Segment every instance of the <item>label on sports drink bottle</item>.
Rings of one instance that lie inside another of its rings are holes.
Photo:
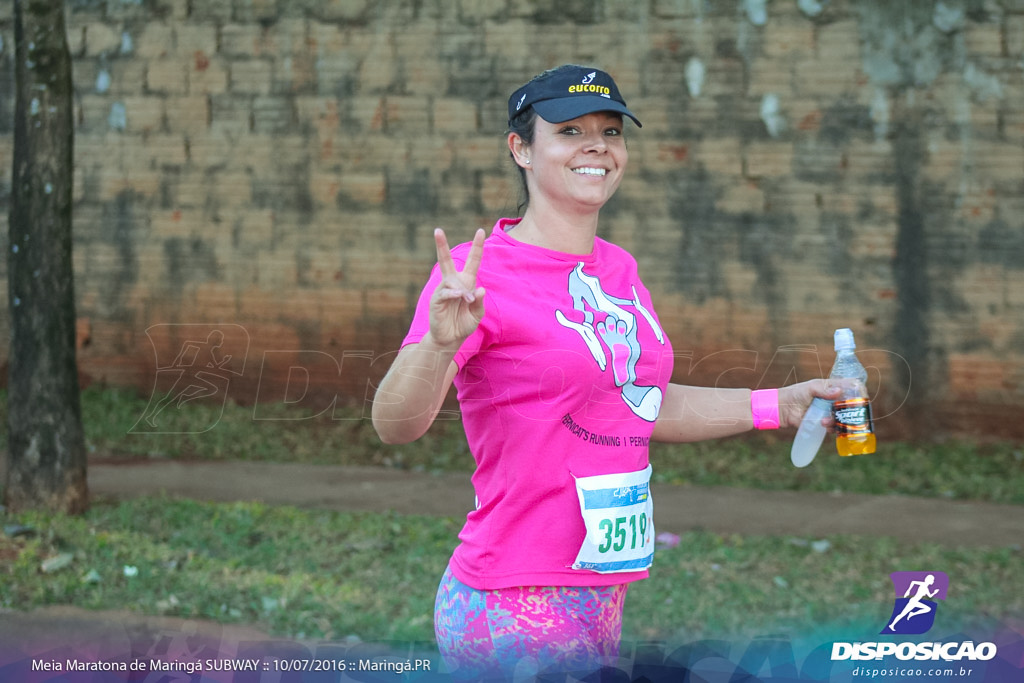
[[[850,399],[836,400],[833,405],[833,413],[837,437],[861,435],[873,433],[873,422],[871,412],[870,402],[868,398],[859,397]]]

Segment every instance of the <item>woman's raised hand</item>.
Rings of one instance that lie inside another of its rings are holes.
[[[462,271],[456,269],[444,231],[438,227],[434,232],[438,262],[442,278],[430,301],[430,334],[435,344],[442,346],[457,346],[476,329],[484,314],[484,289],[476,285],[477,273],[481,262],[485,233],[482,229],[477,230]]]

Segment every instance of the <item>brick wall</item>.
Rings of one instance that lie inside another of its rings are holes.
[[[67,4],[77,97],[75,253],[81,369],[88,381],[163,388],[183,344],[219,332],[231,357],[219,382],[236,399],[327,404],[333,395],[361,402],[396,350],[433,257],[431,229],[440,224],[458,241],[516,209],[519,193],[503,141],[505,99],[511,90],[542,69],[566,62],[593,64],[611,71],[645,126],[629,131],[630,175],[602,216],[602,234],[634,252],[678,353],[677,381],[765,386],[827,373],[834,327],[852,326],[872,372],[878,412],[894,439],[933,429],[1022,437],[1024,394],[1024,2],[1017,0],[888,3],[871,0],[784,0],[704,3],[692,0],[530,2],[526,0],[395,1],[342,0],[76,0]],[[13,22],[11,3],[0,4],[0,220],[6,228],[12,144]]]

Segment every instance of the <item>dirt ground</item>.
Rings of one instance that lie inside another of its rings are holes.
[[[1019,545],[1024,542],[1024,506],[931,499],[892,495],[881,496],[841,493],[779,492],[721,487],[676,486],[652,484],[658,530],[675,533],[698,529],[722,533],[789,535],[811,538],[834,534],[858,534],[970,547]],[[473,507],[474,497],[468,474],[426,474],[384,468],[235,462],[134,461],[139,464],[113,463],[90,464],[89,483],[92,496],[119,499],[160,494],[216,501],[247,500],[344,510],[393,510],[399,513],[462,517]]]
[[[1024,506],[887,496],[759,491],[746,489],[652,485],[652,494],[657,504],[659,532],[680,533],[698,528],[719,533],[767,534],[813,539],[834,534],[886,535],[909,542],[934,542],[953,547],[1019,547],[1024,540]],[[215,501],[253,500],[267,503],[349,510],[393,510],[400,513],[463,517],[474,501],[468,474],[432,475],[385,469],[284,464],[159,461],[91,463],[89,473],[90,494],[96,499],[124,499],[140,496],[165,495]],[[31,662],[48,658],[66,662],[69,657],[87,660],[164,657],[185,659],[204,652],[222,658],[237,658],[247,647],[280,648],[308,660],[314,652],[301,643],[283,642],[246,625],[228,626],[192,620],[143,616],[122,612],[94,612],[60,605],[26,613],[0,609],[0,681],[43,680],[100,680],[66,675],[57,679],[31,673]],[[135,678],[113,675],[102,680],[176,680],[148,674]],[[250,680],[283,680],[278,673],[265,671]],[[237,680],[234,675],[204,676],[202,680]]]

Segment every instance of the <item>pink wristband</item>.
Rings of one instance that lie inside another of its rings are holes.
[[[778,429],[780,425],[779,420],[778,389],[752,390],[751,399],[751,405],[753,424],[755,428],[761,430]]]

